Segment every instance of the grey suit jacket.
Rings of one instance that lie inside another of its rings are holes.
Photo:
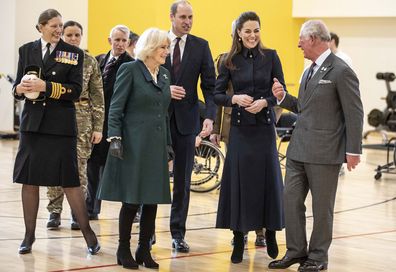
[[[320,164],[339,164],[344,162],[346,153],[361,154],[361,145],[363,125],[363,108],[360,96],[359,86],[359,82],[356,75],[348,65],[334,54],[330,54],[308,83],[306,89],[304,89],[305,83],[307,76],[307,71],[303,76],[299,92],[298,98],[292,96],[288,94],[279,106],[290,110],[298,114],[298,118],[287,152],[287,157],[294,160],[302,162]]]

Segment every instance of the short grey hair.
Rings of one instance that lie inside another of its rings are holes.
[[[146,30],[145,30],[141,36],[139,38],[136,44],[135,51],[137,59],[144,61],[150,56],[154,53],[154,51],[158,48],[165,42],[167,42],[169,46],[170,44],[170,40],[166,31],[158,29],[159,28],[150,28]]]
[[[329,42],[331,40],[330,35],[330,33],[327,27],[323,21],[319,20],[309,20],[304,23],[301,28],[300,32],[300,36],[306,37],[313,36],[311,37],[316,37],[323,41]]]
[[[115,26],[111,29],[111,30],[109,34],[109,38],[111,38],[114,32],[118,30],[119,31],[123,32],[125,34],[129,37],[130,31],[128,27],[124,25],[117,25]]]

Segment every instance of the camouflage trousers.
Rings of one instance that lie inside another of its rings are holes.
[[[56,186],[54,187],[48,187],[47,194],[48,200],[49,198],[49,203],[47,206],[47,210],[51,213],[61,213],[62,211],[64,196],[64,192],[61,186]],[[85,200],[87,197],[87,159],[85,158],[78,158],[78,167],[80,183],[80,186],[82,189],[84,196]]]

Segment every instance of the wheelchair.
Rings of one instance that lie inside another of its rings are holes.
[[[190,190],[194,192],[202,193],[209,192],[216,189],[220,187],[221,181],[221,176],[223,169],[225,159],[223,154],[220,148],[209,141],[203,140],[199,146],[195,148],[195,154],[192,174],[191,179],[191,183]]]

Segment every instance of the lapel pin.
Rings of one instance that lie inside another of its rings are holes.
[[[168,78],[166,74],[163,74],[163,76],[165,79],[169,79]]]

